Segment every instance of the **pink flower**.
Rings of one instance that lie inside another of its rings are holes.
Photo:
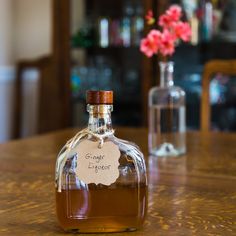
[[[155,18],[153,16],[153,11],[151,10],[150,9],[145,17],[147,21],[147,24],[150,25],[154,24],[155,22]]]
[[[172,22],[171,18],[167,15],[164,14],[160,16],[159,19],[159,25],[163,27],[163,28],[167,28],[171,27]]]
[[[154,30],[156,29],[152,30],[151,30],[148,35],[148,38],[152,39],[156,44],[160,44],[159,43],[161,39],[161,32],[158,30]]]
[[[163,56],[165,56],[170,55],[170,56],[174,53],[175,49],[175,37],[173,35],[169,30],[165,29],[164,30],[161,36],[160,51]]]
[[[159,18],[159,22],[158,22],[160,26],[162,26],[164,28],[169,28],[173,26],[171,25],[175,22],[179,21],[182,14],[182,9],[178,5],[174,5],[170,7],[165,13],[166,14],[161,15]]]
[[[151,30],[147,37],[141,40],[140,48],[141,52],[142,52],[148,57],[154,56],[152,55],[158,53],[161,37],[161,35],[160,31],[156,30]]]
[[[182,21],[178,22],[177,22],[173,24],[173,31],[176,39],[181,39],[185,42],[186,42],[190,41],[191,37],[191,28],[189,24],[185,22],[180,22]]]
[[[148,39],[149,38],[145,38],[141,40],[140,49],[140,51],[144,53],[147,57],[152,57],[154,53],[153,47],[151,43]]]
[[[182,10],[180,6],[176,5],[172,5],[166,12],[166,16],[167,15],[170,17],[171,21],[179,21],[182,15]]]

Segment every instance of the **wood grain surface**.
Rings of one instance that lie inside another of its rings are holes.
[[[116,132],[118,137],[134,141],[140,146],[146,155],[147,161],[149,181],[149,206],[147,219],[143,228],[133,233],[119,233],[115,235],[188,235],[236,235],[236,134],[216,133],[188,133],[187,138],[188,155],[177,158],[159,159],[147,156],[147,131],[143,129],[121,129]],[[54,169],[56,157],[60,147],[79,130],[66,130],[19,141],[15,141],[0,145],[0,235],[61,235],[65,233],[58,227],[55,214]]]

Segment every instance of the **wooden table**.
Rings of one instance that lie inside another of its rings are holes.
[[[187,138],[188,155],[177,158],[157,159],[152,157],[146,158],[149,171],[149,207],[147,219],[143,229],[132,233],[121,233],[116,235],[221,235],[236,235],[236,134],[214,133],[210,134],[188,133]],[[76,130],[65,130],[46,135],[0,145],[0,235],[62,235],[63,231],[57,225],[55,214],[54,183],[54,167],[57,153],[66,140],[75,134]],[[117,136],[135,141],[147,155],[147,131],[143,129],[118,129]]]

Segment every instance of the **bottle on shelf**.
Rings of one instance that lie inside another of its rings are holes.
[[[124,6],[124,15],[121,21],[121,36],[124,48],[125,47],[130,47],[131,45],[131,35],[132,17],[134,13],[134,9],[132,4],[131,1],[127,1]]]
[[[110,45],[116,47],[122,46],[121,24],[121,20],[117,18],[116,19],[112,19],[111,21],[110,28]]]
[[[191,44],[193,45],[197,45],[199,42],[199,20],[197,15],[197,11],[198,7],[197,1],[182,0],[184,11],[186,15],[187,19],[191,26],[192,33],[191,40]]]
[[[103,17],[98,20],[98,45],[102,48],[107,48],[109,45],[109,19],[107,17]]]
[[[192,29],[191,44],[193,45],[197,45],[199,42],[199,21],[196,15],[197,14],[193,14],[191,18],[190,19],[191,31]]]
[[[201,37],[202,41],[210,41],[212,39],[213,33],[213,6],[211,2],[212,1],[204,0],[202,2],[202,14],[201,31]]]
[[[217,35],[219,32],[220,25],[222,18],[222,9],[219,8],[220,4],[219,6],[219,0],[212,0],[213,8],[213,35]]]
[[[132,36],[131,34],[132,41],[132,45],[135,46],[139,46],[143,35],[144,26],[143,9],[142,5],[140,4],[138,4],[135,9],[135,14],[132,20]]]

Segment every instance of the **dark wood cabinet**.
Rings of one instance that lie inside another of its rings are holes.
[[[60,84],[64,118],[64,126],[70,126],[75,125],[73,117],[78,116],[83,120],[83,115],[87,119],[85,110],[84,91],[78,96],[73,96],[73,89],[71,80],[72,76],[72,67],[79,62],[75,60],[72,55],[79,53],[83,55],[83,61],[82,66],[87,65],[91,62],[94,63],[95,58],[100,55],[110,59],[119,72],[115,75],[121,82],[119,89],[115,89],[115,100],[114,123],[118,125],[143,126],[147,126],[148,96],[148,92],[151,87],[158,84],[158,59],[155,57],[148,59],[140,53],[137,45],[126,47],[118,45],[108,46],[102,47],[93,42],[97,40],[96,35],[93,41],[89,41],[87,45],[78,46],[78,42],[81,43],[78,39],[74,41],[74,32],[72,32],[71,22],[73,17],[73,1],[83,1],[84,10],[83,15],[85,23],[90,17],[95,25],[103,17],[110,19],[122,17],[124,13],[124,5],[128,2],[134,2],[137,0],[123,0],[119,1],[99,0],[53,0],[54,22],[54,38],[53,36],[55,74]],[[187,97],[187,124],[188,128],[195,129],[199,128],[199,119],[201,92],[201,76],[204,64],[211,59],[231,59],[236,57],[235,50],[235,42],[225,42],[228,40],[215,37],[208,41],[201,41],[196,45],[185,44],[177,47],[176,52],[172,59],[175,63],[175,84],[182,87],[186,91]],[[182,1],[174,0],[140,0],[143,10],[143,16],[149,9],[153,9],[155,15],[158,16],[167,8],[170,3],[179,3]],[[227,10],[226,2],[219,0],[218,4],[222,6],[222,16],[224,16],[223,11]],[[78,102],[82,105],[76,115],[74,107]],[[144,35],[150,29],[145,26],[144,31]],[[202,3],[206,1],[198,1],[200,8]],[[93,86],[87,86],[86,89],[93,89]],[[132,78],[127,82],[126,77]],[[77,12],[81,13],[81,9]],[[199,32],[202,26],[200,25]],[[94,32],[89,33],[94,34]]]
[[[117,70],[116,79],[120,81],[115,97],[116,108],[114,114],[114,122],[120,125],[142,126],[147,124],[147,102],[148,92],[151,86],[153,86],[155,80],[153,71],[155,60],[149,59],[142,55],[138,45],[131,45],[127,47],[120,45],[114,45],[103,48],[95,44],[88,47],[80,47],[72,42],[72,37],[71,25],[73,10],[73,1],[53,0],[54,22],[54,35],[53,39],[55,74],[60,83],[61,91],[63,98],[64,116],[65,125],[69,126],[73,125],[73,104],[78,101],[83,102],[84,93],[76,98],[73,97],[71,83],[71,71],[74,64],[79,63],[72,59],[72,51],[83,51],[85,63],[89,63],[89,60],[101,55],[106,57],[114,63]],[[110,1],[104,0],[100,1],[92,0],[76,0],[85,2],[84,15],[86,21],[89,16],[93,16],[93,24],[103,16],[118,18],[122,16],[124,9],[124,5],[128,0],[116,1]],[[160,9],[157,5],[156,1],[150,0],[146,1],[138,1],[142,8],[142,16],[150,9]],[[164,1],[160,1],[160,6],[165,5]],[[124,80],[129,76],[130,81]],[[135,80],[132,82],[132,77]]]

